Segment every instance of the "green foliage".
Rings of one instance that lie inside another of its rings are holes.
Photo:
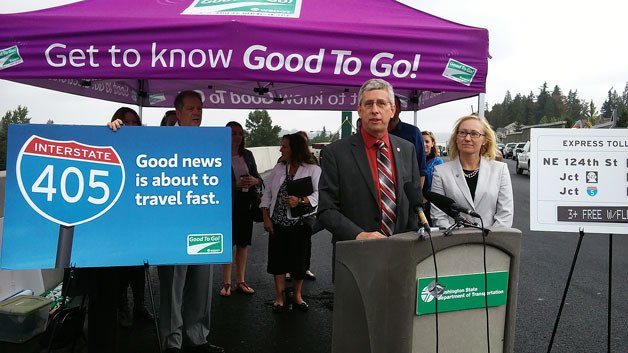
[[[599,118],[599,114],[595,105],[593,101],[590,101],[589,105],[588,105],[586,110],[584,112],[583,117],[588,121],[591,126],[596,124],[598,122]]]
[[[612,89],[608,91],[607,99],[603,103],[601,107],[600,112],[601,117],[607,120],[611,119],[613,112],[618,109],[621,103],[621,99],[615,90]]]
[[[628,128],[628,106],[622,106],[620,111],[618,112],[618,116],[617,120],[616,127],[624,128]]]
[[[0,170],[6,170],[6,161],[8,133],[8,128],[9,124],[26,124],[30,123],[30,118],[27,117],[28,113],[28,109],[26,107],[18,106],[16,110],[11,111],[7,111],[3,117],[0,123]]]
[[[325,126],[323,126],[323,129],[313,138],[310,141],[311,144],[315,143],[330,142],[330,137],[331,139],[330,133],[327,132]]]
[[[256,110],[249,113],[245,125],[247,133],[245,142],[247,147],[268,146],[275,146],[279,145],[280,141],[279,133],[282,131],[281,127],[277,125],[272,125],[272,119],[266,110]]]
[[[496,128],[503,127],[515,122],[523,126],[540,124],[566,120],[568,127],[579,120],[592,125],[596,124],[601,118],[609,119],[615,110],[619,119],[624,108],[628,109],[628,81],[621,96],[612,88],[608,91],[608,95],[599,112],[593,103],[579,98],[576,90],[569,90],[566,97],[561,89],[557,84],[550,93],[546,81],[539,89],[538,96],[531,92],[526,96],[517,93],[512,99],[511,91],[507,91],[503,101],[492,106],[490,110],[487,110],[485,115],[490,124]]]

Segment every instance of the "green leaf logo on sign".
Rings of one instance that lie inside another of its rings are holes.
[[[217,234],[191,234],[187,236],[187,255],[195,255],[218,254],[222,253],[224,248],[223,243],[224,235],[219,233]]]
[[[438,312],[446,312],[481,308],[485,307],[484,273],[471,274],[452,276],[439,276],[438,283],[445,287],[444,293],[438,296]],[[488,307],[505,305],[507,302],[508,280],[508,271],[494,272],[487,273],[488,293]],[[417,291],[417,299],[416,314],[419,315],[431,314],[435,313],[436,305],[436,301],[429,289],[430,285],[435,279],[434,277],[418,278]]]

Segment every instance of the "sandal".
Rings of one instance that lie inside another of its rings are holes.
[[[219,295],[223,297],[229,297],[231,294],[231,283],[224,283],[223,288],[220,290]]]
[[[283,311],[284,305],[276,302],[274,302],[272,306],[272,311],[275,313],[279,313]]]
[[[237,291],[244,294],[248,294],[251,295],[255,293],[255,290],[249,286],[248,285],[246,282],[238,282],[236,288]]]

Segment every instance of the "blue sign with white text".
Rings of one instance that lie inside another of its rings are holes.
[[[50,268],[55,266],[60,227],[74,227],[70,264],[79,267],[142,265],[145,261],[152,265],[167,264],[227,263],[231,261],[231,167],[230,128],[188,127],[125,127],[114,133],[107,127],[24,124],[9,126],[5,207],[5,214],[0,262],[1,268],[12,269]]]

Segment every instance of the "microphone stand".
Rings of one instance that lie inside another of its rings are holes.
[[[453,231],[457,229],[462,227],[473,228],[478,229],[483,231],[483,236],[488,236],[489,232],[489,229],[486,229],[477,225],[477,223],[473,223],[461,216],[459,212],[455,212],[452,218],[454,219],[455,223],[446,229],[443,233],[446,237],[447,236],[451,235]]]

